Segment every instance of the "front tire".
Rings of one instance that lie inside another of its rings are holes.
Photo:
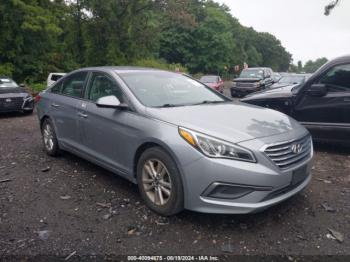
[[[180,174],[174,161],[169,154],[159,147],[152,147],[154,148],[147,149],[141,156],[138,162],[137,169],[137,180],[140,193],[147,206],[152,210],[162,216],[169,216],[174,215],[180,212],[184,209],[184,201],[183,186]]]
[[[48,118],[46,118],[43,122],[41,128],[43,142],[46,153],[51,156],[57,156],[60,152],[60,151],[56,135],[52,121]]]

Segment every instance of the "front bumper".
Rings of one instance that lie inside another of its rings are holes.
[[[13,112],[23,112],[32,111],[34,108],[34,100],[31,96],[31,98],[23,99],[23,97],[12,97],[10,102],[7,102],[5,98],[2,98],[0,102],[0,112],[4,113]]]
[[[270,159],[262,153],[254,152],[258,163],[253,163],[224,159],[216,159],[205,157],[204,156],[196,161],[185,166],[183,170],[187,190],[185,194],[185,208],[195,211],[206,213],[239,214],[258,212],[277,204],[291,197],[299,192],[307,186],[311,179],[311,168],[312,152],[309,158],[290,169],[286,170],[282,170],[272,163]],[[238,193],[231,198],[228,195],[224,196],[213,193],[216,185],[228,185],[238,189]],[[267,138],[257,141],[248,141],[241,144],[249,148],[259,148],[271,138]],[[297,171],[300,178],[300,169],[302,173],[300,179],[295,183],[295,175]]]
[[[234,97],[243,97],[249,94],[259,91],[259,88],[242,88],[232,87],[231,90],[231,96]]]

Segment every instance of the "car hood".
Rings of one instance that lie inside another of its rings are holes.
[[[185,127],[200,132],[235,143],[253,139],[285,133],[301,127],[296,121],[279,112],[272,110],[238,102],[214,104],[168,108],[148,108],[146,112],[149,116],[175,125]]]
[[[259,91],[248,95],[242,99],[240,100],[243,102],[253,100],[269,98],[287,97],[291,97],[293,96],[292,89],[299,85],[291,85],[279,84],[281,85],[274,86],[266,90]]]
[[[233,82],[258,82],[262,80],[263,79],[257,78],[237,78],[233,80],[235,81]]]
[[[22,93],[28,94],[24,89],[20,87],[16,88],[12,88],[2,87],[0,89],[0,95],[7,94],[16,94],[18,97],[18,94],[24,94]]]

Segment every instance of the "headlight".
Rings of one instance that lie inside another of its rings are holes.
[[[252,152],[249,151],[249,150],[222,140],[208,136],[204,134],[200,133],[194,131],[179,127],[179,133],[181,137],[191,145],[208,157],[217,158],[224,158],[237,160],[251,162],[257,162]]]
[[[237,83],[235,82],[233,82],[232,87],[236,87],[237,85]]]
[[[27,96],[22,99],[26,100],[31,100],[34,98],[32,96],[28,94]]]
[[[261,86],[261,82],[257,82],[259,83],[254,83],[254,87],[260,87]]]

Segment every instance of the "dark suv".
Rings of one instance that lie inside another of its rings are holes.
[[[271,68],[247,68],[249,69],[244,69],[241,73],[239,77],[233,80],[233,85],[231,89],[231,97],[243,97],[246,95],[260,90],[271,86],[274,82],[273,76],[273,72]]]
[[[350,56],[344,56],[331,61],[323,66],[304,83],[298,84],[293,84],[281,87],[263,91],[252,94],[241,100],[244,102],[274,109],[286,113],[302,123],[306,127],[310,130],[315,139],[350,144]],[[279,123],[283,125],[288,123]]]

